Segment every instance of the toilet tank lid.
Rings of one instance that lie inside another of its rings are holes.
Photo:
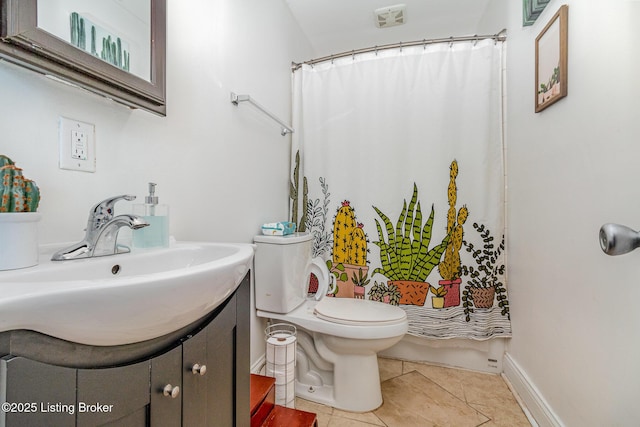
[[[283,236],[263,235],[256,235],[254,238],[254,243],[259,243],[278,244],[282,245],[299,243],[308,241],[312,239],[312,235],[306,232],[298,232]]]

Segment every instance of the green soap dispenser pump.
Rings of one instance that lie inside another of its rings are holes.
[[[134,214],[142,216],[150,225],[133,231],[133,244],[135,248],[169,247],[169,206],[158,204],[159,198],[155,194],[156,183],[149,183],[149,195],[145,197],[145,203],[134,205],[133,210]]]

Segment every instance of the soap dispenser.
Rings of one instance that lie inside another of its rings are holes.
[[[145,197],[145,204],[138,204],[133,206],[133,213],[142,216],[150,225],[133,231],[133,244],[135,248],[169,247],[169,207],[158,203],[160,199],[155,194],[156,183],[149,183],[149,195]]]

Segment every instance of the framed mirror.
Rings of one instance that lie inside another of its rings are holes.
[[[141,108],[160,115],[166,115],[165,63],[166,59],[166,0],[0,0],[0,57],[42,73],[53,76],[113,99],[131,107]]]

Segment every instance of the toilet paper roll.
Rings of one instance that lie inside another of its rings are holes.
[[[283,334],[277,334],[267,339],[266,354],[267,361],[278,365],[285,364],[295,360],[296,346],[296,338],[297,337]]]
[[[266,375],[275,378],[277,384],[284,384],[290,381],[294,380],[295,370],[295,364],[292,362],[286,365],[272,365],[267,362],[266,369]]]
[[[295,380],[287,384],[279,385],[275,385],[276,397],[275,401],[277,405],[287,406],[287,404],[290,404],[295,401]]]

